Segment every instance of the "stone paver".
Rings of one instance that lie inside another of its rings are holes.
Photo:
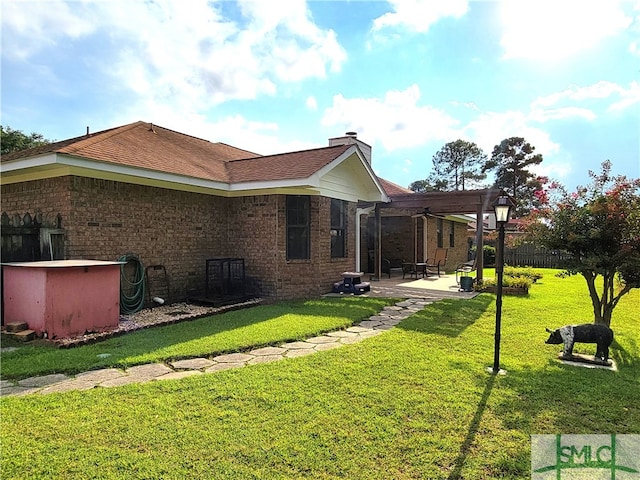
[[[214,373],[220,371],[231,369],[244,367],[246,363],[240,363],[228,362],[226,363],[217,363],[210,367],[205,370],[205,373]]]
[[[286,343],[282,345],[282,347],[288,349],[286,350],[305,349],[313,349],[315,345],[305,342],[289,342],[291,343]]]
[[[251,354],[257,356],[280,356],[286,353],[287,349],[280,347],[263,347],[265,348],[256,349],[249,352]]]
[[[11,381],[7,380],[0,380],[0,389],[8,388],[11,387],[15,386],[15,383]]]
[[[314,349],[295,349],[288,351],[284,356],[287,358],[295,358],[310,355],[316,352]]]
[[[339,347],[343,345],[341,342],[330,342],[332,343],[327,343],[319,344],[316,348],[315,350],[320,351],[324,351],[332,349]]]
[[[245,363],[254,358],[255,356],[241,353],[233,353],[231,354],[222,355],[214,357],[214,360],[219,363]]]
[[[126,375],[124,371],[113,368],[103,369],[84,372],[79,374],[74,378],[88,382],[95,382],[95,385],[105,381],[121,377]]]
[[[136,383],[164,380],[174,380],[205,373],[212,373],[252,365],[277,361],[286,358],[295,358],[333,349],[379,335],[392,328],[403,320],[433,302],[427,299],[417,297],[402,301],[394,306],[387,306],[380,313],[344,330],[339,330],[300,341],[289,342],[282,345],[258,348],[247,353],[233,353],[216,356],[212,359],[201,357],[170,362],[169,365],[158,363],[135,366],[124,370],[112,368],[84,372],[72,377],[61,374],[54,374],[24,379],[17,382],[6,380],[0,381],[0,396],[17,396],[38,393],[43,394],[76,390],[85,390],[97,387],[107,388]]]
[[[316,336],[318,337],[313,337],[306,340],[306,342],[313,344],[315,344],[330,343],[335,341],[334,339],[328,336]]]
[[[360,333],[367,332],[371,330],[371,329],[358,326],[353,326],[348,328],[345,330],[349,332]]]
[[[361,327],[368,328],[374,328],[384,324],[384,322],[382,321],[372,320],[368,320],[366,321],[362,321],[360,324]]]
[[[1,392],[2,396],[21,396],[36,393],[40,390],[40,388],[28,387],[12,386],[14,387],[3,388]]]
[[[142,380],[149,380],[156,377],[172,372],[171,368],[163,364],[157,363],[152,364],[148,364],[135,366],[130,368],[126,370],[127,375],[131,377],[136,377]]]
[[[346,338],[357,337],[357,333],[340,330],[336,331],[327,333],[327,335],[331,337]]]
[[[175,361],[169,363],[172,368],[180,370],[201,370],[212,366],[215,362],[206,358],[195,358],[189,359]]]
[[[352,344],[357,343],[361,341],[367,337],[364,337],[360,335],[355,335],[357,336],[349,337],[343,337],[340,339],[340,343],[345,344]]]
[[[179,371],[168,373],[164,375],[154,378],[154,381],[169,380],[175,380],[196,375],[200,375],[203,373],[199,370],[182,370],[184,371]]]
[[[143,379],[133,376],[126,375],[121,377],[105,381],[99,384],[100,387],[109,388],[127,385],[137,383],[143,383],[151,379]]]
[[[45,394],[63,392],[77,390],[88,390],[96,387],[96,383],[94,382],[75,379],[71,379],[66,381],[54,384],[39,390],[38,394]]]
[[[61,382],[71,378],[63,374],[51,374],[43,376],[36,377],[32,377],[19,381],[17,385],[24,387],[44,387],[53,384]]]
[[[283,356],[281,355],[261,355],[255,357],[247,362],[248,365],[253,365],[263,363],[267,363],[282,360]]]

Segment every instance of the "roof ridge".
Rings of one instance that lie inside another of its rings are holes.
[[[143,121],[137,121],[132,123],[108,129],[91,134],[88,136],[76,137],[76,139],[71,139],[76,141],[70,141],[67,145],[55,150],[61,153],[73,153],[84,147],[96,144],[123,132],[127,131],[147,123]]]
[[[351,147],[355,145],[351,144],[343,144],[341,145],[337,145],[320,147],[301,150],[288,152],[283,152],[274,154],[264,155],[259,155],[254,157],[250,157],[238,159],[233,159],[228,161],[227,163],[233,163],[243,161],[255,160],[260,158],[271,157],[277,157],[287,155],[298,154],[307,152],[323,150],[332,149],[336,149],[342,147]],[[349,148],[345,148],[346,151]]]
[[[234,146],[224,142],[215,142],[216,145],[223,145],[227,147],[232,148],[236,150],[240,150],[248,153],[254,155],[253,157],[248,157],[245,159],[250,159],[263,157],[264,155],[241,148]]]
[[[30,156],[32,154],[36,155],[57,152],[55,153],[64,152],[65,148],[80,144],[85,145],[92,144],[86,140],[95,139],[98,137],[103,137],[103,135],[109,132],[121,129],[125,127],[131,127],[143,122],[136,122],[134,123],[118,127],[114,127],[96,132],[49,143],[22,150],[11,152],[2,156],[2,160],[12,160]]]

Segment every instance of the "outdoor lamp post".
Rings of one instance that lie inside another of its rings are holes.
[[[496,271],[497,275],[496,296],[496,314],[495,329],[494,352],[494,359],[492,371],[495,374],[500,373],[499,359],[500,353],[501,327],[502,301],[502,290],[504,259],[505,225],[508,223],[513,203],[511,199],[503,189],[494,204],[494,210],[496,218],[496,222],[499,229],[498,244],[496,255]]]

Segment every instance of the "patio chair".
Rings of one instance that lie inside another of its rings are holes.
[[[456,283],[460,285],[460,276],[468,276],[469,274],[477,269],[477,257],[472,260],[462,263],[457,266],[455,271],[456,273]]]
[[[382,272],[387,274],[390,279],[392,273],[402,273],[404,274],[403,270],[403,266],[404,260],[400,259],[388,259],[384,258],[386,259],[382,259]]]
[[[427,259],[426,263],[426,267],[427,271],[432,268],[436,268],[437,270],[438,277],[440,277],[440,269],[446,264],[448,253],[448,249],[444,248],[436,248],[436,250],[433,258]]]

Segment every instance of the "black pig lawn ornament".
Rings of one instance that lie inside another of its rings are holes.
[[[583,343],[597,343],[597,350],[594,357],[604,363],[608,363],[609,347],[613,340],[613,332],[608,326],[597,324],[583,324],[579,325],[567,325],[555,330],[545,329],[551,334],[545,343],[548,344],[564,344],[562,357],[566,359],[571,359],[574,345],[576,342]]]

